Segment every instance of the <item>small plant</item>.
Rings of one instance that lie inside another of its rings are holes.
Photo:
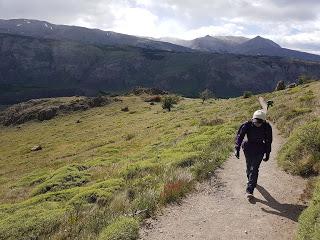
[[[212,91],[208,90],[210,89],[206,89],[200,93],[200,98],[202,99],[202,103],[203,103],[207,100],[213,97],[213,95]]]
[[[277,84],[276,89],[275,87],[275,91],[278,91],[286,89],[286,86],[284,81],[279,81]]]
[[[160,195],[160,199],[163,204],[165,204],[173,202],[180,202],[181,199],[192,189],[194,185],[192,184],[194,183],[192,174],[187,170],[185,169],[169,169],[167,173],[166,172],[167,176],[164,177],[168,180],[166,180],[164,185],[163,190]]]
[[[249,98],[253,96],[253,93],[250,91],[245,91],[243,95],[243,98]]]
[[[127,141],[129,141],[135,137],[135,134],[131,133],[130,133],[126,135],[125,134],[124,139]]]
[[[298,85],[300,85],[312,82],[313,80],[310,76],[306,75],[300,75],[298,78]]]
[[[129,107],[127,106],[122,108],[121,107],[121,111],[125,112],[129,112]]]
[[[180,201],[182,197],[184,197],[189,190],[188,191],[189,187],[190,187],[188,182],[185,182],[181,180],[176,180],[178,181],[166,183],[160,197],[161,197],[162,201],[164,204],[174,202],[178,202]]]

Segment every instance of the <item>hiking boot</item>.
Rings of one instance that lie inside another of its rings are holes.
[[[255,198],[253,195],[253,193],[247,191],[246,193],[246,197],[249,202],[249,203],[254,204],[256,203]]]
[[[253,197],[253,194],[251,193],[246,192],[246,197],[249,198]]]
[[[247,190],[246,193],[246,198],[249,200],[253,198],[253,193]]]

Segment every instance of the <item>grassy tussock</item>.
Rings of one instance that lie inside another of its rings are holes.
[[[61,168],[56,171],[47,179],[42,179],[45,181],[40,184],[32,191],[32,195],[45,194],[43,193],[57,191],[83,185],[89,181],[89,174],[85,172],[86,168],[85,166],[74,165],[72,166],[68,166]],[[36,184],[33,180],[31,184]],[[37,181],[40,182],[40,180]]]
[[[124,217],[120,217],[113,222],[103,230],[99,237],[99,240],[133,240],[137,239],[138,235],[139,227],[138,221],[133,218]]]

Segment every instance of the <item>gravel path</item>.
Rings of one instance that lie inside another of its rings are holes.
[[[255,191],[255,201],[250,203],[245,196],[246,177],[245,172],[245,161],[242,150],[240,160],[232,156],[224,164],[221,169],[217,170],[210,183],[205,183],[200,185],[198,190],[186,198],[181,205],[172,205],[164,209],[161,215],[157,215],[157,219],[152,219],[146,220],[145,225],[140,232],[141,239],[161,240],[166,239],[226,239],[230,240],[237,239],[265,239],[276,240],[293,239],[296,233],[298,216],[305,207],[299,199],[305,187],[306,182],[302,178],[289,175],[277,168],[275,157],[278,150],[283,143],[283,139],[279,135],[274,126],[273,128],[274,138],[272,146],[273,150],[269,161],[261,163],[260,173],[258,183],[259,185]]]

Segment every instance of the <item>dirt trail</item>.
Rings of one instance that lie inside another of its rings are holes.
[[[212,178],[211,183],[201,184],[198,191],[186,198],[180,206],[176,205],[170,206],[163,210],[162,215],[158,216],[156,220],[148,220],[145,227],[140,232],[141,239],[161,240],[166,239],[226,239],[230,240],[237,239],[268,239],[272,240],[281,239],[294,239],[297,228],[297,220],[299,215],[305,206],[298,200],[305,186],[305,182],[302,178],[289,175],[277,168],[275,157],[283,141],[275,127],[273,126],[274,139],[273,140],[271,156],[269,162],[262,162],[258,182],[258,187],[254,193],[256,200],[254,203],[249,203],[245,196],[246,177],[245,172],[245,161],[242,150],[240,159],[231,156]]]

